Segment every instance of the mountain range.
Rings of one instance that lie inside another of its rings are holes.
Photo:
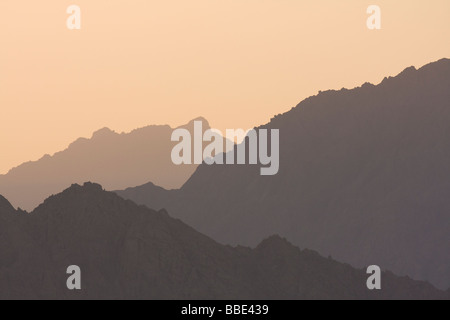
[[[305,100],[288,112],[277,116],[261,128],[280,129],[280,170],[276,176],[260,176],[259,166],[239,165],[200,165],[192,176],[180,189],[166,190],[154,182],[116,192],[121,196],[152,208],[164,209],[206,235],[223,244],[255,247],[264,239],[273,234],[278,234],[301,248],[309,248],[358,268],[368,265],[375,264],[401,275],[407,275],[415,279],[428,281],[443,290],[450,287],[450,173],[450,60],[444,59],[417,69],[411,66],[395,77],[386,78],[378,85],[366,83],[359,88],[326,91]]]
[[[382,276],[382,290],[370,291],[365,287],[368,276],[365,272],[320,256],[314,251],[300,250],[278,236],[268,237],[254,249],[221,245],[194,230],[179,220],[171,218],[165,210],[155,211],[123,199],[114,193],[104,191],[100,185],[86,182],[83,186],[73,185],[60,194],[50,197],[30,214],[16,209],[4,198],[0,196],[0,299],[449,299],[448,293],[437,290],[426,283],[398,277],[387,271]],[[76,265],[81,268],[81,290],[69,291],[66,286],[67,266]]]
[[[0,194],[8,198],[14,206],[30,211],[51,195],[59,192],[72,183],[82,183],[86,181],[97,181],[110,190],[119,189],[152,181],[168,189],[177,188],[183,185],[196,169],[197,165],[175,166],[171,160],[171,152],[176,143],[171,141],[171,135],[174,129],[167,126],[149,126],[131,131],[133,132],[119,134],[107,128],[99,130],[89,139],[81,138],[72,143],[66,150],[57,153],[52,156],[47,155],[37,161],[25,163],[11,170],[5,175],[0,175]],[[181,127],[193,132],[193,124],[195,120],[202,122],[205,131],[209,128],[208,122],[202,118],[198,118]]]

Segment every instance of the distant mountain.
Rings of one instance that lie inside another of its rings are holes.
[[[193,165],[175,166],[171,160],[171,151],[176,142],[171,142],[172,127],[166,126],[149,126],[126,133],[118,134],[107,128],[102,129],[94,133],[91,139],[81,138],[70,145],[67,149],[52,156],[47,155],[38,161],[23,164],[13,169],[7,175],[0,175],[0,193],[9,199],[15,207],[19,207],[31,211],[46,198],[73,183],[80,183],[91,180],[101,182],[107,189],[118,189],[151,181],[168,189],[181,187],[195,170],[197,166]],[[209,125],[205,119],[199,117],[198,121],[202,121],[204,130],[208,129]],[[193,121],[183,127],[193,132]]]
[[[436,290],[428,284],[397,277],[390,273],[382,274],[382,291],[369,291],[366,287],[367,275],[361,270],[321,257],[317,253],[307,250],[301,251],[278,236],[267,238],[254,250],[242,247],[233,248],[221,245],[195,231],[180,221],[172,218],[164,211],[157,212],[123,199],[113,193],[103,191],[100,185],[88,183],[83,186],[74,185],[60,194],[51,197],[30,214],[15,211],[4,198],[0,198],[0,282],[0,299],[401,299],[449,299],[448,293]],[[69,291],[66,286],[67,277],[66,270],[71,264],[81,267],[81,291]],[[10,225],[4,228],[4,220]]]
[[[450,287],[450,167],[450,60],[444,59],[416,70],[413,66],[397,76],[386,78],[378,85],[366,84],[353,90],[327,91],[305,100],[286,114],[278,115],[262,128],[280,129],[280,172],[274,176],[259,176],[259,166],[201,165],[187,183],[179,190],[166,191],[151,184],[118,192],[121,196],[157,209],[164,208],[196,229],[222,243],[254,246],[267,236],[278,233],[296,245],[313,249],[358,267],[370,264],[376,264],[402,275],[407,275],[420,280],[426,280],[443,289]]]

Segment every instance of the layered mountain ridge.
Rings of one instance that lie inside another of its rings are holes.
[[[59,192],[68,185],[88,181],[97,181],[109,189],[117,189],[152,181],[168,189],[179,188],[192,174],[198,165],[175,166],[171,160],[171,152],[175,142],[171,142],[171,135],[174,129],[167,125],[161,126],[149,126],[134,130],[128,133],[117,133],[107,128],[100,129],[94,133],[90,139],[80,138],[70,144],[66,150],[57,153],[52,156],[46,155],[37,161],[25,163],[10,170],[6,175],[0,175],[0,193],[9,199],[14,206],[30,211],[51,195]],[[202,122],[204,130],[209,128],[208,122],[203,118],[197,118],[184,126],[178,127],[194,132],[194,121]]]
[[[369,291],[366,287],[367,276],[365,272],[320,256],[311,250],[300,250],[278,236],[273,236],[265,240],[254,249],[221,245],[194,230],[178,220],[172,219],[166,211],[155,211],[123,199],[113,193],[107,192],[98,184],[87,183],[82,186],[74,185],[60,194],[49,198],[31,213],[18,212],[2,198],[0,205],[0,299],[406,299],[449,299],[447,293],[435,289],[429,284],[395,276],[389,272],[382,275],[382,291]],[[71,291],[66,288],[66,268],[75,264],[81,268],[81,291]]]
[[[261,128],[280,129],[280,172],[274,176],[260,176],[258,166],[238,165],[201,165],[181,189],[167,191],[151,183],[117,192],[123,197],[156,209],[164,208],[201,232],[224,244],[255,246],[263,239],[274,233],[279,234],[298,246],[315,250],[325,256],[330,256],[359,268],[371,264],[377,264],[398,274],[430,282],[442,289],[450,288],[450,199],[446,193],[450,188],[450,125],[450,59],[443,59],[418,69],[410,67],[395,77],[385,78],[379,85],[365,84],[358,88],[326,91],[304,100],[289,112],[277,116]]]

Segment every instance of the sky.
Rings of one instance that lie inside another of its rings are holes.
[[[445,57],[450,59],[450,0],[340,0],[189,0],[0,0],[0,173],[5,173],[14,166],[62,150],[79,137],[90,137],[94,131],[106,127],[121,133],[152,124],[181,125],[199,116],[207,117],[212,127],[222,130],[236,128],[248,129],[268,122],[273,115],[288,111],[302,100],[322,90],[358,87],[365,82],[378,83],[386,76],[394,76],[410,65],[418,67]],[[381,30],[369,30],[366,25],[368,6],[374,4],[381,8]],[[74,4],[81,8],[81,30],[69,30],[66,25],[68,7]]]

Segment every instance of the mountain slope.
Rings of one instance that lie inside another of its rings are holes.
[[[254,250],[242,247],[234,248],[221,245],[200,234],[178,220],[173,219],[164,211],[157,212],[124,200],[115,194],[103,191],[100,185],[88,183],[83,186],[75,185],[58,195],[50,197],[31,214],[12,213],[10,206],[0,206],[0,217],[11,213],[9,220],[16,230],[6,234],[0,227],[2,243],[8,243],[8,252],[0,251],[0,298],[5,299],[240,299],[398,299],[402,298],[421,299],[449,299],[448,295],[428,284],[397,277],[389,273],[382,274],[382,291],[372,292],[366,289],[367,276],[364,272],[322,257],[311,251],[301,251],[279,237],[272,237],[264,241]],[[71,265],[78,265],[81,269],[82,291],[69,291],[66,287],[66,268]],[[13,241],[20,235],[21,242]]]
[[[170,142],[173,129],[168,126],[150,126],[127,133],[119,134],[105,128],[94,133],[91,139],[80,138],[70,145],[67,149],[52,156],[46,156],[38,161],[23,164],[4,175],[0,175],[0,193],[9,199],[15,207],[19,207],[31,211],[47,197],[58,192],[68,185],[91,180],[101,182],[107,189],[117,189],[152,181],[168,189],[180,187],[191,175],[195,171],[196,165],[182,166],[174,166],[171,160],[171,151],[175,143]],[[193,121],[183,127],[193,132]],[[204,130],[210,127],[206,120],[199,118],[203,123]]]
[[[222,243],[254,246],[270,234],[278,233],[296,245],[313,249],[357,267],[376,264],[402,275],[408,275],[416,279],[426,280],[443,289],[450,288],[450,199],[446,193],[450,188],[450,60],[444,59],[416,70],[412,66],[394,78],[386,78],[378,86],[367,84],[353,90],[327,91],[305,100],[286,114],[276,116],[264,128],[280,130],[280,170],[277,176],[259,176],[259,166],[201,165],[181,190],[164,191],[149,184],[119,192],[121,196],[155,208],[164,208],[196,229]]]

